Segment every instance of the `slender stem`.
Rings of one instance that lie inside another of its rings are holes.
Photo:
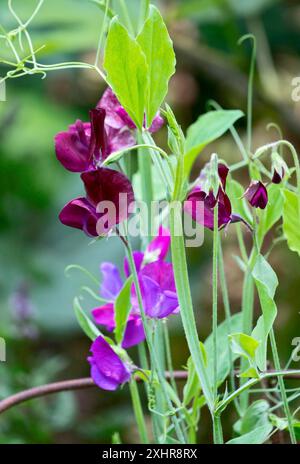
[[[177,395],[178,393],[177,386],[173,373],[173,366],[171,350],[169,333],[167,323],[167,321],[164,321],[163,326],[164,333],[165,347],[166,352],[167,368],[170,373],[170,376],[171,384],[173,388]]]
[[[165,386],[165,380],[164,375],[160,367],[159,363],[152,340],[152,334],[151,334],[146,316],[143,306],[143,301],[139,281],[131,247],[130,242],[127,242],[126,250],[129,263],[130,267],[133,277],[133,281],[135,286],[139,307],[144,328],[146,337],[146,339],[150,354],[152,366],[157,375],[164,397],[170,411],[173,411],[173,406]],[[181,429],[181,426],[175,413],[170,416],[175,428],[177,436],[181,443],[185,443],[184,435]]]
[[[223,444],[224,442],[223,438],[223,434],[221,420],[220,415],[216,415],[215,413],[213,420],[213,436],[214,444]]]
[[[216,402],[217,397],[218,381],[218,366],[217,337],[218,315],[218,247],[219,249],[218,242],[218,202],[214,209],[214,219],[213,242],[213,261],[212,284],[212,325],[213,347],[213,372],[214,394],[214,401]]]
[[[239,39],[239,44],[250,38],[253,42],[253,45],[250,65],[248,85],[247,100],[247,146],[248,154],[252,153],[251,152],[252,134],[252,115],[253,107],[252,109],[253,103],[253,85],[255,68],[256,58],[256,52],[257,48],[256,43],[256,38],[252,34],[248,34]]]
[[[214,400],[213,395],[207,374],[203,357],[199,342],[193,308],[189,282],[184,242],[181,211],[176,208],[171,208],[170,215],[171,243],[173,268],[177,292],[180,308],[180,313],[187,341],[197,375],[209,408],[212,414],[214,407]]]
[[[129,384],[130,391],[132,400],[133,408],[140,436],[142,443],[146,444],[150,442],[149,441],[146,425],[142,407],[140,399],[138,387],[136,382],[133,377]]]
[[[292,444],[297,444],[296,436],[293,425],[293,421],[289,406],[286,392],[283,378],[280,375],[278,378],[279,386],[283,404],[284,409],[288,423],[288,427],[291,441]],[[275,369],[280,371],[281,367],[280,366],[280,362],[277,347],[274,331],[273,327],[270,332],[270,339],[273,357]]]
[[[101,28],[99,36],[98,44],[96,53],[95,62],[95,66],[99,66],[98,65],[100,61],[100,55],[103,42],[104,35],[105,31],[106,24],[108,15],[109,5],[110,0],[106,0],[105,3],[105,10]]]

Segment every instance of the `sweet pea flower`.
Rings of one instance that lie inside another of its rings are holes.
[[[66,132],[58,134],[55,139],[56,156],[65,168],[74,172],[82,172],[81,176],[86,192],[86,197],[79,197],[66,204],[59,215],[61,222],[65,225],[83,230],[89,236],[100,236],[106,234],[116,225],[125,220],[128,216],[129,205],[134,201],[134,194],[130,181],[124,174],[112,169],[103,167],[102,163],[110,152],[109,146],[110,142],[105,129],[105,110],[97,108],[89,112],[91,121],[88,125],[78,121]],[[98,205],[109,202],[114,209],[110,212],[98,210]],[[122,196],[126,201],[121,201]]]
[[[201,171],[196,185],[187,197],[187,199],[184,203],[184,210],[193,217],[192,218],[205,227],[213,231],[214,225],[214,209],[217,203],[218,205],[218,228],[220,229],[231,223],[243,220],[237,215],[232,214],[232,209],[230,200],[225,191],[227,178],[229,170],[227,166],[222,163],[218,163],[218,172],[220,184],[216,197],[210,189],[208,193],[203,189],[206,180],[205,175],[205,168]],[[203,214],[197,214],[199,206],[203,207]]]
[[[282,180],[285,174],[285,171],[282,167],[281,172],[278,172],[278,171],[274,169],[272,179],[272,183],[277,184],[281,183]]]
[[[106,123],[110,128],[112,130],[118,130],[126,128],[133,129],[137,127],[126,111],[121,105],[116,96],[113,92],[109,86],[104,93],[98,105],[99,108],[105,109],[107,115],[106,119]],[[148,131],[153,133],[158,131],[162,127],[164,123],[163,119],[158,112],[154,118],[152,123]]]
[[[134,195],[131,183],[127,177],[121,173],[112,169],[102,167],[97,169],[88,171],[80,175],[85,187],[87,196],[74,199],[65,205],[60,213],[59,218],[64,225],[83,230],[89,236],[94,237],[103,235],[108,233],[111,228],[125,220],[128,216],[128,207],[134,200]],[[100,212],[96,209],[101,202],[110,202],[114,209],[112,216],[106,212]],[[121,201],[122,193],[126,198],[126,202]]]
[[[100,295],[108,301],[105,305],[96,308],[91,311],[94,319],[97,324],[102,325],[110,332],[114,330],[116,325],[115,320],[114,303],[118,295],[122,288],[123,284],[118,268],[112,263],[103,262],[100,267],[103,277],[100,291]],[[139,312],[133,308],[130,313],[125,330],[124,336],[121,347],[126,349],[138,344],[144,340],[145,336],[142,321]]]
[[[92,343],[90,350],[92,355],[87,358],[91,368],[91,376],[95,384],[102,389],[110,391],[116,390],[119,386],[129,381],[132,373],[131,366],[120,358],[106,340],[101,335]]]
[[[97,107],[89,112],[91,122],[85,123],[78,119],[74,124],[70,125],[68,131],[58,133],[55,137],[55,148],[57,158],[66,169],[73,172],[83,172],[94,169],[111,153],[120,149],[132,146],[136,143],[134,138],[129,130],[115,130],[112,132],[107,124],[107,115],[105,109]]]
[[[246,190],[244,194],[244,196],[248,201],[252,207],[263,209],[267,206],[268,200],[268,195],[267,190],[264,184],[260,181],[252,181],[249,186]]]

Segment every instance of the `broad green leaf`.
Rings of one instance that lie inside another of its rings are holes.
[[[230,331],[237,331],[242,329],[242,320],[241,313],[231,316],[229,323],[225,321],[218,325],[217,336],[218,344],[217,346],[218,370],[217,374],[218,378],[218,385],[222,384],[228,375],[231,368],[229,352],[228,335]],[[184,389],[184,404],[189,404],[193,397],[199,394],[200,388],[197,374],[195,372],[194,366],[191,358],[188,359],[188,380]],[[213,385],[213,339],[211,334],[204,343],[206,366],[210,384]],[[237,355],[232,355],[232,362],[236,359]],[[200,347],[203,347],[202,343]]]
[[[237,421],[234,425],[234,430],[241,435],[243,435],[250,432],[258,427],[269,424],[268,412],[270,407],[268,402],[264,400],[257,400],[250,405],[241,419]]]
[[[216,111],[211,111],[199,117],[196,122],[189,127],[187,132],[185,152],[185,173],[188,177],[193,164],[198,155],[205,147],[207,145],[221,136],[239,119],[244,115],[240,110],[218,110]]]
[[[269,423],[262,426],[258,427],[254,430],[243,435],[237,438],[235,438],[227,442],[226,444],[263,444],[267,439],[271,432],[273,427],[270,423]]]
[[[284,234],[287,240],[288,246],[291,250],[297,252],[300,256],[300,221],[299,204],[300,200],[295,193],[288,190],[283,191],[284,196],[283,219],[283,228]]]
[[[168,91],[168,84],[170,77],[174,74],[176,61],[173,45],[161,14],[155,6],[151,5],[149,16],[136,40],[141,47],[146,57],[149,71],[149,83],[146,107],[147,127],[150,127],[153,120]]]
[[[78,298],[73,299],[75,300],[73,305],[75,314],[79,324],[85,334],[93,341],[99,336],[101,335],[101,333],[98,329],[85,313],[81,307]]]
[[[229,336],[232,351],[237,355],[242,357],[248,360],[250,367],[244,372],[239,376],[244,377],[259,378],[259,374],[256,367],[255,357],[257,349],[259,345],[258,341],[252,337],[242,333],[234,333]]]
[[[284,200],[279,186],[275,184],[270,184],[267,189],[268,193],[268,202],[267,207],[263,210],[259,210],[259,221],[258,228],[257,232],[259,245],[262,245],[264,237],[273,226],[280,218],[283,212],[283,206]]]
[[[256,260],[252,273],[257,289],[262,311],[262,316],[258,319],[257,324],[252,333],[253,337],[260,341],[260,345],[257,350],[256,359],[257,364],[260,370],[266,370],[267,346],[268,335],[274,323],[277,313],[277,308],[274,299],[275,292],[278,285],[278,280],[274,271],[270,265],[261,254],[259,255]]]
[[[145,107],[148,84],[148,67],[145,55],[140,46],[129,34],[124,26],[116,18],[111,21],[106,43],[104,59],[104,68],[107,73],[107,80],[121,103],[133,120],[137,126],[141,129],[143,125]]]
[[[126,281],[116,299],[114,307],[115,309],[115,320],[116,326],[114,331],[117,343],[121,344],[126,326],[131,307],[131,299],[130,301],[132,281],[133,279],[131,275]]]

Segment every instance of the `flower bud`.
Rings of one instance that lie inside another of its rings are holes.
[[[244,194],[244,196],[248,201],[252,207],[263,209],[265,209],[266,206],[268,202],[268,195],[267,190],[264,184],[260,181],[252,181],[249,186],[246,190]]]

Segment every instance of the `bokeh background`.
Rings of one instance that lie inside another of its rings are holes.
[[[80,287],[92,284],[88,278],[74,270],[65,275],[65,267],[70,264],[80,264],[99,277],[99,263],[106,260],[122,263],[123,251],[116,238],[93,243],[79,231],[63,227],[57,217],[62,205],[81,191],[79,177],[64,170],[54,157],[53,136],[78,118],[87,120],[88,110],[96,104],[105,87],[95,72],[83,70],[66,70],[50,74],[43,81],[38,75],[7,81],[7,102],[0,102],[0,336],[7,340],[7,363],[0,363],[0,399],[28,387],[52,381],[90,375],[86,360],[90,342],[79,329],[72,308],[74,295],[82,294],[82,307],[88,311],[96,304]],[[238,45],[238,39],[245,33],[255,33],[258,43],[254,98],[254,147],[277,138],[276,131],[267,131],[266,127],[271,121],[279,124],[285,136],[300,149],[300,103],[292,100],[292,79],[300,75],[300,6],[298,1],[262,0],[163,0],[155,3],[161,8],[173,39],[177,56],[177,74],[172,78],[168,99],[183,127],[188,127],[200,114],[208,109],[207,101],[213,99],[226,108],[246,110],[247,76],[251,51],[250,44]],[[137,441],[127,388],[110,394],[96,389],[84,390],[76,394],[66,393],[22,405],[0,416],[0,443],[111,443],[114,432],[119,432],[124,443]],[[70,60],[93,62],[102,18],[100,9],[89,0],[46,0],[30,27],[35,46],[47,45],[38,55],[43,64]],[[291,339],[300,335],[299,296],[300,273],[299,258],[282,244],[273,251],[271,260],[281,283],[277,295],[279,312],[276,328],[279,340],[282,364],[291,355]],[[210,330],[211,233],[207,231],[203,247],[189,251],[190,275],[200,335],[204,339]],[[234,230],[229,230],[224,240],[226,270],[233,312],[240,311],[242,276],[234,258],[238,251]],[[239,160],[239,154],[230,136],[226,135],[200,155],[194,168],[195,176],[213,150],[229,163]],[[171,322],[172,348],[176,369],[186,365],[188,353],[179,319],[175,317]],[[6,0],[0,0],[0,24],[9,30],[17,26],[8,11]],[[13,5],[23,19],[29,17],[35,4],[33,0],[15,0]],[[127,0],[133,16],[136,20],[139,0]],[[207,426],[199,431],[202,441],[210,440]],[[165,144],[166,134],[163,129],[157,136],[159,143]],[[245,134],[245,120],[237,126],[243,138]],[[8,52],[0,41],[0,56]],[[248,179],[241,174],[240,180],[247,186]],[[273,235],[267,239],[266,248],[272,243]],[[0,65],[0,75],[4,75],[6,68]],[[229,414],[228,424],[236,419]],[[220,318],[224,315],[220,303]]]

